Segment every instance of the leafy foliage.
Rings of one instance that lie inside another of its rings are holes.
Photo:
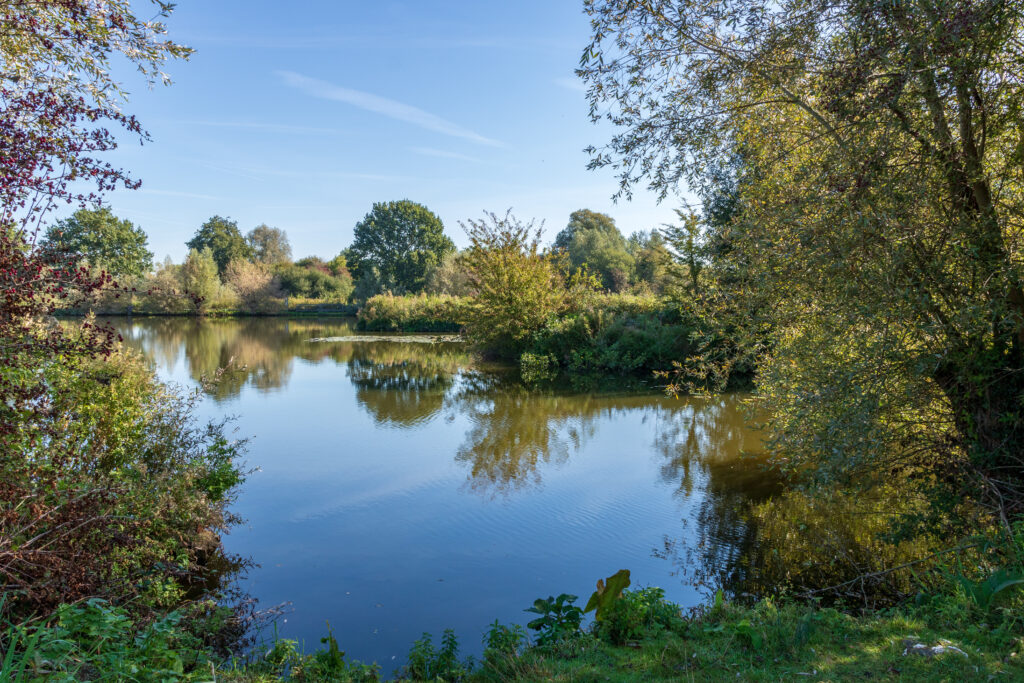
[[[218,273],[224,272],[230,262],[234,260],[248,260],[253,258],[254,254],[253,246],[241,234],[235,221],[219,216],[213,216],[203,224],[186,244],[190,249],[201,252],[205,249],[209,249],[216,264]]]
[[[198,252],[195,248],[191,249],[181,269],[181,282],[185,291],[192,295],[195,306],[196,312],[201,315],[208,311],[211,306],[220,302],[227,293],[223,291],[221,281],[218,275],[218,268],[212,251],[207,247]]]
[[[574,595],[562,593],[558,597],[550,596],[546,599],[538,598],[530,608],[525,611],[541,615],[527,623],[527,627],[538,632],[537,643],[542,646],[551,645],[579,633],[583,612],[579,607],[573,604],[578,598]]]
[[[251,250],[253,259],[259,263],[271,266],[290,262],[292,257],[292,250],[285,231],[280,229],[261,224],[249,232],[245,239]]]
[[[358,326],[360,330],[378,331],[427,332],[458,332],[462,326],[461,322],[467,303],[465,299],[448,296],[430,296],[426,295],[397,297],[389,294],[373,296],[360,308],[358,315]]]
[[[299,263],[276,267],[275,272],[282,290],[291,296],[340,301],[347,301],[354,288],[351,277],[345,271],[341,271],[338,276],[333,275],[325,264],[321,267],[311,263],[304,265],[301,260]]]
[[[517,358],[524,349],[531,334],[540,329],[551,318],[567,310],[587,292],[589,282],[581,277],[565,276],[562,259],[556,254],[544,253],[540,247],[541,227],[535,228],[533,222],[524,225],[509,212],[503,218],[489,212],[482,221],[470,220],[462,225],[471,241],[466,257],[472,287],[476,294],[466,312],[466,332],[472,342],[496,356]]]
[[[430,294],[439,294],[462,297],[472,295],[472,288],[465,253],[452,252],[445,255],[442,262],[431,271],[427,281],[426,292]]]
[[[94,209],[82,209],[75,212],[71,217],[58,222],[47,231],[46,241],[53,244],[54,248],[79,257],[93,266],[104,269],[115,276],[141,276],[151,271],[153,254],[147,249],[148,239],[143,230],[134,226],[131,222],[114,216],[109,208],[101,207]]]
[[[605,214],[585,209],[581,209],[571,213],[568,224],[556,235],[553,245],[555,249],[568,250],[570,245],[577,236],[587,232],[594,232],[613,237],[617,235],[621,238],[621,234],[618,229],[613,218]]]
[[[1012,517],[1024,510],[1024,413],[1020,408],[1024,395],[1024,169],[1019,162],[1019,113],[1023,108],[1020,3],[824,3],[810,11],[800,4],[592,0],[586,4],[594,35],[580,62],[595,120],[606,116],[619,129],[605,149],[592,151],[591,167],[616,166],[624,193],[644,178],[665,195],[684,180],[697,189],[718,186],[722,167],[732,167],[728,200],[711,207],[726,209],[728,229],[718,231],[720,289],[703,298],[722,325],[731,325],[736,352],[760,362],[759,387],[770,416],[774,449],[793,471],[842,485],[868,486],[896,471],[942,480],[948,487],[933,500],[955,501],[967,493]]]
[[[484,634],[483,640],[485,647],[483,655],[483,667],[501,673],[509,670],[527,642],[527,635],[524,629],[518,625],[505,626],[495,620]]]
[[[284,294],[279,280],[263,262],[231,261],[224,274],[225,283],[237,295],[244,310],[251,313],[266,313],[280,310],[280,302]]]
[[[12,626],[6,635],[7,656],[0,666],[0,678],[11,683],[27,683],[31,681],[48,681],[72,683],[85,680],[109,681],[130,680],[157,683],[193,680],[190,671],[207,666],[210,661],[201,641],[182,627],[183,613],[173,612],[145,624],[138,624],[127,611],[98,599],[91,599],[81,604],[61,606],[43,626]]]
[[[204,577],[203,560],[220,552],[217,533],[232,521],[225,508],[242,476],[236,459],[244,445],[225,436],[223,424],[196,425],[193,410],[195,397],[181,397],[157,382],[140,360],[119,355],[107,361],[55,362],[46,369],[45,413],[26,412],[18,423],[17,439],[9,438],[0,458],[0,572],[8,592],[7,609],[15,613],[43,612],[88,596],[135,601],[136,610],[174,607],[184,593]]]
[[[457,639],[453,630],[445,629],[440,647],[434,647],[429,633],[424,633],[420,639],[416,640],[408,655],[408,662],[404,670],[405,675],[415,680],[461,681],[472,669],[474,664],[469,660],[464,662],[459,660]]]
[[[662,589],[654,587],[631,591],[625,590],[614,599],[607,602],[603,612],[595,625],[595,629],[599,637],[617,645],[621,645],[647,637],[658,636],[662,631],[669,630],[679,632],[685,631],[686,625],[679,606],[666,600]]]
[[[622,569],[606,579],[598,580],[596,590],[589,599],[584,609],[584,613],[595,611],[595,619],[600,622],[614,603],[621,597],[623,592],[630,584],[630,570]]]
[[[370,211],[354,228],[355,238],[348,252],[348,264],[358,281],[372,270],[380,286],[396,293],[416,293],[424,289],[429,272],[441,263],[445,255],[454,251],[454,244],[444,233],[444,226],[440,219],[423,205],[407,200],[375,204]],[[367,297],[382,291],[366,291]]]
[[[604,214],[583,209],[571,213],[568,225],[555,236],[554,248],[566,251],[573,268],[587,268],[599,278],[605,290],[619,292],[625,290],[634,274],[635,268],[634,258],[627,248],[627,244],[612,218]]]

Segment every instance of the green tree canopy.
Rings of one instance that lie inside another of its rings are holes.
[[[867,484],[880,473],[917,471],[960,487],[971,484],[1005,509],[1024,513],[1024,287],[1024,167],[1021,163],[1020,112],[1024,111],[1024,26],[1019,2],[822,2],[815,4],[753,1],[588,0],[594,36],[581,61],[595,120],[608,116],[618,130],[605,148],[593,150],[591,166],[618,168],[624,195],[642,178],[666,195],[682,180],[699,190],[721,165],[741,154],[726,257],[736,262],[740,283],[717,298],[720,317],[735,311],[732,339],[745,329],[751,352],[761,360],[759,382],[773,426],[774,446],[794,469],[813,469],[845,483]]]
[[[609,215],[585,209],[573,211],[566,227],[557,234],[553,247],[567,252],[572,266],[577,269],[586,265],[591,273],[597,275],[605,289],[620,291],[624,289],[633,275],[634,259],[628,250],[626,241],[616,226],[614,220]]]
[[[614,219],[606,214],[592,211],[588,209],[581,209],[571,213],[568,224],[556,235],[553,245],[556,249],[568,250],[572,241],[577,234],[591,230],[622,238],[621,234],[616,225]]]
[[[586,266],[588,270],[599,278],[603,287],[608,290],[618,292],[626,288],[632,276],[635,266],[634,258],[627,249],[626,242],[618,232],[590,229],[576,231],[567,248],[570,261],[573,266],[578,268]]]
[[[424,288],[429,272],[442,262],[445,255],[455,250],[454,242],[444,234],[444,226],[440,219],[423,205],[407,200],[375,204],[370,212],[355,226],[355,238],[348,255],[348,265],[357,281],[371,268],[375,268],[380,281],[390,283],[398,293],[416,293]]]
[[[270,227],[265,224],[261,224],[249,232],[246,236],[246,241],[249,246],[256,261],[270,266],[290,262],[292,257],[292,250],[285,231],[277,228]]]
[[[153,254],[149,251],[147,234],[141,229],[134,226],[130,221],[115,217],[109,208],[100,207],[93,209],[83,209],[76,211],[73,215],[54,224],[47,232],[46,241],[67,253],[83,258],[92,265],[106,270],[114,276],[141,276],[153,269]]]
[[[235,221],[215,215],[205,222],[195,234],[185,245],[198,251],[209,248],[216,263],[219,272],[223,272],[232,260],[252,260],[254,253],[253,249],[240,232]]]
[[[635,263],[634,274],[636,283],[646,283],[654,293],[662,293],[669,280],[669,269],[673,262],[672,255],[667,248],[665,239],[660,231],[645,232],[639,231],[631,234],[627,242],[627,249],[633,257]]]

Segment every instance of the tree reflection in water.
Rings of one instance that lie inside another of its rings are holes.
[[[545,395],[531,392],[495,373],[472,372],[464,374],[457,388],[448,398],[447,410],[465,416],[471,425],[454,458],[469,467],[468,485],[473,491],[487,495],[503,495],[541,484],[540,465],[564,463],[580,446],[582,441],[593,432],[593,421],[581,407],[580,397]]]
[[[689,399],[658,432],[655,443],[664,460],[661,469],[662,480],[677,486],[676,495],[683,500],[692,497],[696,486],[704,487],[700,507],[692,520],[683,520],[687,532],[678,537],[665,535],[663,547],[655,550],[657,555],[671,561],[688,583],[708,588],[724,587],[737,593],[750,577],[752,568],[749,559],[758,539],[759,529],[751,510],[784,490],[782,479],[765,458],[761,432],[751,427],[753,409],[742,394]]]
[[[311,364],[328,361],[345,366],[359,404],[378,425],[393,429],[414,429],[437,416],[468,421],[468,428],[453,458],[467,469],[466,489],[487,497],[505,497],[542,485],[544,469],[564,465],[596,432],[598,425],[639,412],[650,427],[651,445],[661,459],[660,478],[681,502],[680,533],[664,537],[664,547],[652,550],[672,562],[690,582],[739,586],[756,574],[754,547],[760,542],[754,508],[782,490],[781,480],[764,466],[760,436],[749,427],[738,395],[673,399],[657,395],[545,392],[525,389],[509,371],[476,367],[462,345],[371,341],[308,342],[315,337],[348,337],[355,334],[351,320],[226,319],[216,320],[141,318],[124,331],[127,343],[144,351],[150,358],[169,367],[184,359],[194,381],[227,367],[221,382],[210,390],[214,401],[230,400],[248,386],[267,393],[288,384],[296,357]],[[689,503],[700,502],[695,512]]]
[[[412,427],[435,416],[444,406],[446,396],[453,384],[459,369],[465,366],[469,358],[459,346],[454,344],[432,345],[409,343],[371,342],[350,344],[350,355],[347,361],[350,379],[357,389],[356,398],[377,423],[400,427]]]

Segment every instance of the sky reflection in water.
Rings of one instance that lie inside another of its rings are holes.
[[[739,456],[759,451],[758,435],[744,425],[740,396],[673,399],[657,394],[597,394],[527,391],[498,369],[476,367],[461,345],[382,342],[308,342],[312,338],[354,334],[350,321],[254,319],[204,321],[156,318],[113,321],[130,345],[145,352],[164,379],[194,388],[200,378],[228,365],[223,381],[202,405],[203,417],[237,416],[238,435],[253,437],[247,461],[261,470],[251,475],[233,509],[247,521],[224,540],[229,551],[251,557],[258,564],[243,585],[265,607],[288,601],[292,607],[278,633],[317,646],[329,620],[341,647],[354,659],[379,661],[389,674],[420,634],[454,627],[467,653],[480,653],[482,632],[495,619],[526,624],[524,609],[537,597],[569,591],[586,600],[596,580],[623,568],[631,569],[634,585],[661,585],[669,598],[688,606],[702,601],[701,593],[689,584],[694,575],[736,576],[753,533],[742,517],[745,507],[777,491],[777,483],[754,459]]]

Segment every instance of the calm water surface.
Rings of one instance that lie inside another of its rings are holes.
[[[568,591],[587,599],[596,580],[623,568],[631,569],[634,585],[661,585],[671,599],[689,607],[705,599],[692,578],[704,575],[734,579],[741,576],[752,536],[743,510],[777,490],[777,483],[758,466],[759,436],[744,425],[741,396],[671,399],[656,392],[615,394],[525,390],[507,370],[476,365],[462,345],[356,340],[313,342],[312,338],[358,336],[350,321],[261,319],[196,321],[187,319],[112,320],[127,342],[149,356],[163,379],[195,388],[200,377],[228,367],[221,383],[201,404],[203,418],[237,415],[238,435],[252,438],[246,461],[260,470],[250,475],[233,508],[246,522],[224,539],[227,549],[257,562],[242,585],[264,608],[290,602],[278,633],[316,647],[328,621],[348,658],[380,662],[388,674],[420,634],[454,627],[465,652],[479,654],[481,633],[494,619],[526,624],[524,610],[535,598]]]

